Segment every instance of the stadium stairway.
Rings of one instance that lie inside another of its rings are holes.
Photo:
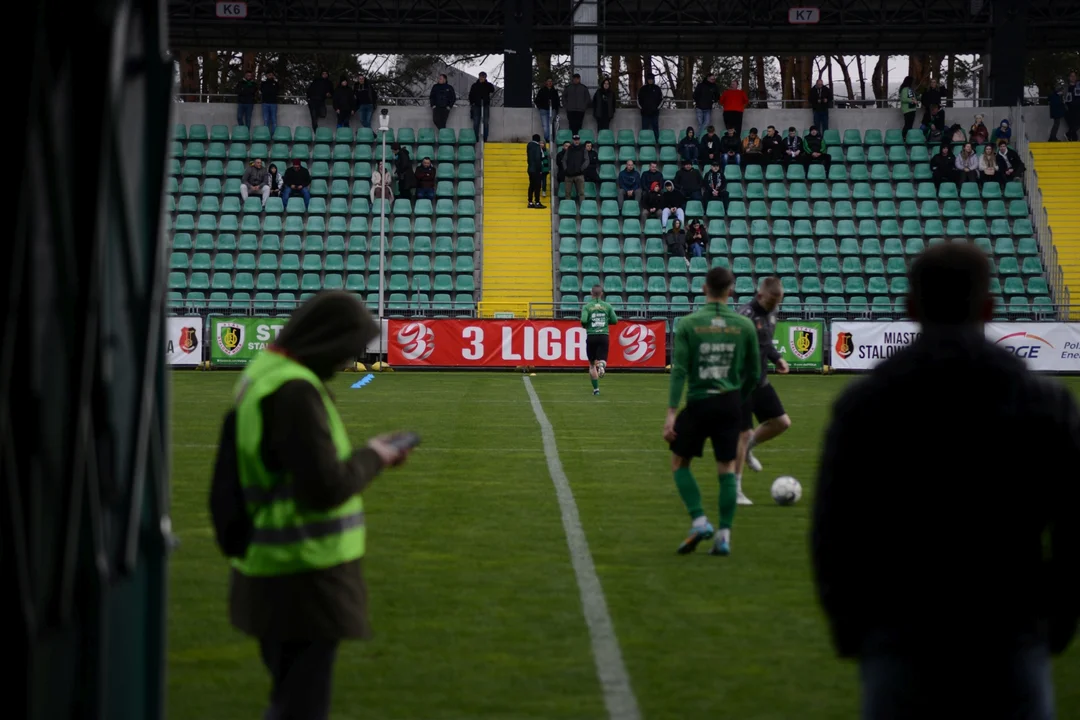
[[[497,313],[512,313],[517,317],[527,317],[530,303],[540,304],[533,312],[538,317],[551,317],[553,312],[553,296],[551,211],[527,209],[528,177],[526,171],[526,145],[522,143],[489,143],[484,148],[482,296],[478,309],[481,317],[493,317]]]
[[[1080,192],[1080,144],[1063,142],[1053,143],[1031,143],[1029,147],[1031,151],[1042,197],[1063,277],[1063,282],[1073,300],[1074,307],[1070,309],[1070,320],[1080,320],[1080,312],[1075,308],[1075,303],[1080,301],[1080,218],[1077,214],[1077,197]]]

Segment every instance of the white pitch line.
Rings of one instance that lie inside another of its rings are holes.
[[[589,633],[597,672],[609,718],[613,720],[640,720],[641,714],[633,692],[601,584],[597,574],[570,485],[560,460],[552,427],[528,376],[524,376],[523,380],[537,421],[541,429],[544,450],[550,475],[555,487],[571,558],[576,577],[585,619]]]

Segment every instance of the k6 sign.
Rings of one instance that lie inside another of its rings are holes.
[[[582,367],[586,362],[586,332],[579,322],[568,320],[478,320],[436,319],[432,320],[390,320],[388,331],[388,359],[391,366],[469,367],[503,368],[525,366],[559,368]],[[666,358],[664,322],[623,322],[610,328],[608,368],[664,368]]]

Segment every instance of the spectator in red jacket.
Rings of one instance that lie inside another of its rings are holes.
[[[720,96],[719,103],[723,109],[723,118],[726,128],[735,128],[736,138],[741,138],[742,125],[745,108],[749,103],[749,96],[739,88],[739,83],[733,80],[727,90]]]
[[[431,200],[435,200],[436,169],[429,157],[424,157],[420,165],[415,171],[415,175],[417,183],[416,190],[416,195],[417,199],[425,198]]]

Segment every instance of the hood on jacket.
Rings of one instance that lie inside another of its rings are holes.
[[[368,310],[355,295],[341,291],[325,291],[317,294],[294,312],[274,343],[275,347],[311,370],[322,380],[327,380],[343,367],[346,362],[363,355],[369,342],[379,335],[379,326]]]

